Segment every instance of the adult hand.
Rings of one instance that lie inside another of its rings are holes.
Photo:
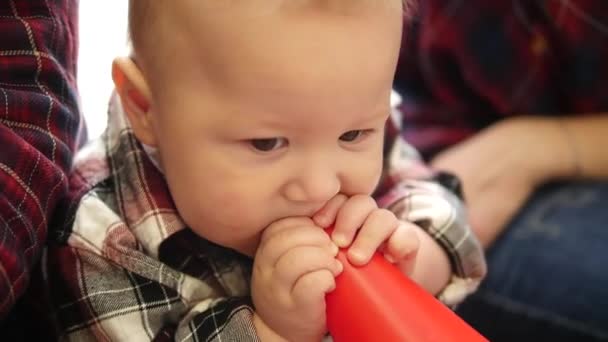
[[[564,133],[557,119],[547,118],[520,117],[504,120],[491,126],[465,141],[450,148],[437,155],[431,162],[431,167],[452,172],[461,179],[472,228],[476,233],[482,244],[486,247],[491,244],[523,205],[536,187],[550,179],[563,176],[572,170],[572,151],[564,137]]]

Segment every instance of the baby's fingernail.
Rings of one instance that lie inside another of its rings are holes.
[[[343,270],[343,265],[339,260],[335,260],[336,265],[335,270],[336,268],[336,272],[335,274],[336,276],[340,274]]]
[[[328,226],[329,225],[327,216],[322,214],[318,214],[314,216],[314,220],[320,227],[324,228]]]
[[[338,254],[339,250],[339,248],[335,243],[331,242],[330,244],[330,248],[332,255],[332,256],[336,256]]]
[[[396,261],[390,254],[386,253],[385,252],[384,257],[388,262],[395,264],[393,263],[396,263]]]
[[[367,258],[365,254],[357,250],[349,250],[348,255],[349,253],[349,258],[356,264],[361,265],[366,263],[367,262]]]
[[[344,234],[337,233],[332,235],[332,239],[337,246],[340,247],[347,247],[349,243],[349,242],[346,236],[342,235]]]

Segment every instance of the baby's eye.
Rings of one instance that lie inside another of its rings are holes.
[[[356,140],[362,136],[367,132],[363,130],[351,130],[341,135],[339,139],[342,141],[347,142],[352,142]]]
[[[268,138],[264,139],[254,139],[250,140],[251,146],[257,150],[263,152],[267,152],[282,148],[282,147],[286,146],[288,142],[285,138]]]

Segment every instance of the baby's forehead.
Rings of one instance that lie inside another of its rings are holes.
[[[340,15],[355,15],[362,12],[380,9],[388,9],[394,11],[403,11],[404,5],[409,0],[249,0],[245,1],[233,0],[179,0],[175,1],[165,0],[129,0],[129,29],[131,37],[136,45],[138,40],[146,36],[154,36],[156,29],[166,30],[170,28],[187,24],[201,27],[209,24],[221,18],[232,21],[234,26],[238,26],[240,22],[231,20],[234,16],[243,15],[251,17],[262,16],[271,14],[276,15],[300,12],[332,13]]]
[[[389,14],[399,27],[401,12],[395,7],[385,6],[380,9],[368,4],[370,10],[365,12],[362,7],[350,7],[350,3],[395,2],[399,4],[402,0],[335,0],[335,8],[312,8],[310,4],[329,4],[333,1],[291,1],[301,6],[271,10],[272,6],[286,1],[270,1],[256,10],[251,5],[262,1],[183,0],[170,2],[166,0],[131,0],[130,26],[136,60],[142,68],[150,83],[162,84],[169,78],[176,80],[171,73],[191,73],[202,70],[223,76],[227,73],[232,73],[233,78],[245,77],[247,72],[265,72],[263,76],[277,76],[268,69],[268,64],[276,64],[273,70],[286,70],[285,75],[297,73],[298,69],[303,76],[312,75],[308,70],[316,66],[323,67],[327,60],[338,59],[344,60],[357,59],[348,55],[348,51],[357,50],[360,56],[367,50],[385,50],[392,47],[382,43],[374,44],[389,36],[393,39],[394,35],[385,28],[386,16],[376,15],[379,19],[364,21],[358,18],[374,17],[365,13]],[[376,56],[373,61],[364,62],[368,67],[373,65],[383,58]],[[362,12],[345,15],[351,9]],[[348,38],[356,35],[362,38],[358,41]],[[311,57],[310,51],[321,49]],[[306,4],[310,5],[308,11],[304,9]],[[359,44],[367,39],[368,43]]]

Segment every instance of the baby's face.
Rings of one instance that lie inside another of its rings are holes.
[[[382,167],[383,129],[390,112],[389,99],[401,35],[401,13],[393,8],[375,8],[351,15],[328,13],[320,9],[289,12],[214,14],[212,23],[198,29],[194,23],[180,33],[175,62],[168,63],[162,84],[152,85],[154,98],[151,107],[161,160],[175,204],[187,224],[202,237],[249,255],[255,253],[262,230],[277,219],[293,216],[311,216],[336,194],[370,194],[378,183]]]

